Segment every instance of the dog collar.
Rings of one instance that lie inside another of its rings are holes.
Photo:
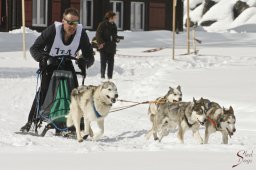
[[[103,116],[96,110],[96,108],[94,103],[94,99],[93,102],[93,107],[96,117],[99,118]]]
[[[196,125],[196,122],[192,124],[190,124],[186,115],[185,116],[185,120],[189,128],[191,128],[195,123]]]

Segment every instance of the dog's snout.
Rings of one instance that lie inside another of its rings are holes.
[[[207,119],[204,119],[202,123],[203,126],[207,121]]]
[[[118,94],[115,94],[115,98],[118,98]]]
[[[116,101],[115,97],[114,99],[113,97],[111,100],[112,103],[115,103]]]
[[[182,98],[179,98],[179,101],[182,101]]]
[[[198,121],[202,126],[206,123],[207,119],[203,119],[201,122],[198,118]]]
[[[236,132],[236,129],[234,127],[233,132]]]

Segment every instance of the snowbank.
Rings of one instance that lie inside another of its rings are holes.
[[[244,25],[252,24],[256,24],[256,9],[255,11],[256,1],[254,0],[241,0],[249,5],[249,8],[244,11],[234,20],[233,13],[233,8],[234,4],[239,0],[231,0],[233,1],[225,0],[216,0],[217,3],[213,6],[203,15],[202,14],[205,2],[206,1],[195,0],[190,2],[191,8],[190,12],[191,20],[200,24],[206,21],[217,21],[209,26],[206,26],[203,28],[209,32],[224,32],[232,28]],[[184,7],[184,22],[185,24],[186,16],[186,7]],[[253,30],[249,28],[249,30],[243,30],[246,32],[250,32]],[[186,6],[186,0],[183,5]],[[197,7],[196,6],[201,3],[203,3]],[[244,29],[246,28],[248,27],[244,27]],[[193,8],[196,7],[195,9]]]

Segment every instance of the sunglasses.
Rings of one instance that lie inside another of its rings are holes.
[[[64,17],[64,21],[65,20],[67,24],[72,25],[78,25],[79,23],[79,21],[72,21],[66,20]]]

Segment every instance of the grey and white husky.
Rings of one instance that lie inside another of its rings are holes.
[[[171,130],[175,130],[178,125],[178,134],[177,136],[181,143],[184,143],[184,136],[185,132],[187,129],[191,129],[196,140],[201,144],[203,143],[203,139],[200,135],[199,130],[200,125],[204,125],[207,119],[206,118],[204,103],[202,97],[201,99],[197,101],[193,98],[193,102],[181,102],[173,103],[169,102],[164,104],[160,104],[158,108],[158,112],[154,120],[153,128],[152,133],[157,132],[158,135],[159,133],[159,141],[161,141],[163,137],[168,135]]]
[[[222,133],[222,143],[224,144],[228,144],[228,136],[231,137],[234,133],[236,130],[235,126],[236,120],[232,106],[229,107],[229,109],[222,108],[218,103],[210,101],[211,100],[205,99],[204,100],[205,106],[207,110],[207,114],[208,120],[205,125],[206,129],[205,130],[205,136],[204,143],[207,144],[209,140],[209,136],[213,133],[217,132],[218,131]]]
[[[98,86],[83,86],[73,89],[71,94],[71,98],[70,111],[67,117],[67,127],[74,125],[76,129],[77,141],[81,142],[86,138],[90,135],[95,140],[99,139],[104,132],[104,118],[108,115],[113,103],[115,103],[118,96],[117,87],[113,82],[104,82]],[[92,121],[96,121],[98,126],[100,130],[97,134],[94,135],[90,125]],[[81,134],[80,126],[80,122],[82,117],[84,118],[84,135]]]
[[[150,118],[151,124],[152,122],[152,127],[146,135],[146,138],[149,139],[153,134],[154,140],[158,140],[157,133],[157,132],[153,130],[155,121],[155,116],[157,113],[157,111],[159,104],[169,102],[177,102],[182,100],[182,95],[181,88],[180,86],[176,86],[178,87],[176,88],[169,87],[169,89],[166,95],[162,97],[160,97],[155,100],[157,102],[155,103],[151,103],[149,106],[148,110],[148,114]]]

